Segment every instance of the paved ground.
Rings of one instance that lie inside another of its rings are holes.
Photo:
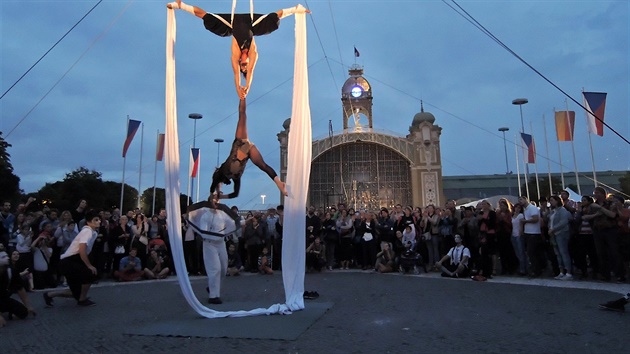
[[[8,326],[0,330],[1,353],[202,353],[363,353],[477,353],[602,353],[625,352],[630,325],[630,315],[598,310],[596,305],[630,290],[630,285],[575,281],[571,282],[499,277],[483,283],[466,280],[443,279],[434,274],[411,275],[381,274],[358,271],[334,271],[307,275],[305,288],[321,293],[320,301],[333,302],[334,306],[295,341],[216,338],[137,336],[123,335],[125,328],[178,317],[195,315],[185,302],[175,279],[132,284],[102,283],[91,290],[91,298],[99,304],[89,308],[79,308],[71,300],[57,299],[55,308],[45,308],[40,292],[30,294],[38,314],[34,319],[9,321]],[[268,298],[269,305],[283,301],[282,276],[277,274],[271,276],[248,275],[226,279],[223,298],[227,301],[257,301]],[[198,296],[205,298],[205,278],[199,277],[191,281]]]

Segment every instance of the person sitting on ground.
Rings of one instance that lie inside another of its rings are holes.
[[[462,237],[457,233],[454,238],[456,245],[450,249],[448,253],[436,264],[442,272],[442,276],[458,278],[467,277],[469,272],[468,265],[468,261],[470,258],[470,250],[462,244]],[[446,262],[450,260],[450,262]]]
[[[324,267],[326,263],[326,256],[325,245],[321,241],[320,236],[317,236],[311,244],[307,247],[306,252],[306,262],[307,272],[314,270],[321,272],[322,267]]]
[[[150,254],[147,260],[147,266],[144,270],[144,276],[148,279],[163,279],[167,277],[170,271],[170,270],[165,264],[164,258],[158,254],[157,250],[153,249]]]
[[[262,274],[269,274],[269,275],[273,274],[272,265],[272,260],[269,254],[269,250],[267,246],[263,247],[262,252],[258,258],[258,265],[259,273]]]
[[[275,183],[283,196],[288,196],[286,189],[285,183],[281,181],[274,169],[267,165],[257,147],[248,139],[246,105],[246,101],[244,98],[239,101],[239,116],[235,136],[229,156],[223,164],[213,172],[209,201],[235,198],[239,195],[241,184],[241,179],[247,163],[249,159],[260,169],[266,173]],[[226,195],[222,194],[220,188],[222,184],[229,184],[234,180],[234,188],[232,193]]]
[[[395,264],[395,254],[391,247],[391,243],[382,241],[380,245],[381,251],[376,255],[376,259],[375,270],[381,273],[385,273],[392,272],[394,268]]]
[[[244,270],[243,264],[239,254],[237,251],[236,245],[233,243],[229,243],[227,252],[228,256],[227,269],[227,276],[239,276],[240,272]]]
[[[128,256],[121,259],[119,267],[119,271],[115,272],[114,275],[119,281],[127,282],[141,280],[145,273],[142,269],[141,259],[137,257],[137,248],[131,248],[128,254]]]
[[[21,277],[12,272],[14,271],[10,264],[10,260],[8,255],[4,250],[0,252],[0,328],[4,326],[7,323],[1,313],[8,313],[10,318],[14,315],[21,319],[25,319],[29,314],[36,315],[36,314],[33,308],[30,304],[29,299],[23,284]],[[21,302],[20,302],[10,297],[13,293],[17,293],[20,298]]]

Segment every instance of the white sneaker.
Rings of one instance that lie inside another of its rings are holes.
[[[573,280],[573,278],[572,274],[568,273],[561,279],[564,280],[569,280],[567,281]]]
[[[565,278],[565,274],[561,273],[559,275],[554,278],[554,279],[559,280],[563,280]]]

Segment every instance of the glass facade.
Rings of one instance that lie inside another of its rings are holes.
[[[345,201],[349,207],[376,211],[384,206],[391,207],[396,204],[408,205],[412,204],[410,163],[407,159],[395,150],[376,143],[360,142],[353,142],[336,146],[324,152],[312,162],[309,190],[309,205],[317,207],[324,207],[335,205],[341,201]]]

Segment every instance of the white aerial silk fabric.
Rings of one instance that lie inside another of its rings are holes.
[[[285,207],[283,247],[283,277],[285,292],[285,304],[275,304],[267,308],[233,311],[215,311],[201,304],[194,294],[188,277],[184,258],[181,228],[180,191],[180,162],[177,120],[175,61],[176,23],[174,9],[167,9],[166,64],[165,112],[166,118],[165,141],[165,177],[166,209],[169,216],[168,232],[179,284],[186,301],[199,314],[207,318],[236,317],[276,314],[287,314],[304,308],[303,294],[304,290],[305,255],[305,240],[304,236],[305,224],[304,212],[309,181],[312,143],[310,110],[308,96],[308,78],[306,52],[306,21],[304,13],[296,13],[295,35],[296,41],[295,51],[294,86],[291,129],[289,134],[287,184],[289,195],[285,200]]]

